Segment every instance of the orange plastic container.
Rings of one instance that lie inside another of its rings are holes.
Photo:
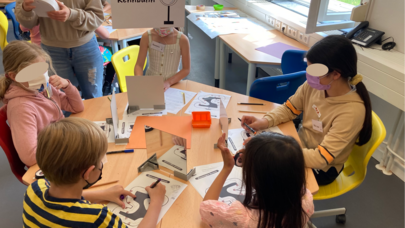
[[[192,123],[193,128],[209,128],[211,124],[211,115],[209,111],[194,111],[196,112],[192,112],[192,118],[193,116]]]

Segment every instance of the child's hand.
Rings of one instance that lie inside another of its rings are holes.
[[[171,85],[170,84],[168,81],[165,81],[164,84],[164,91],[165,91],[170,88]]]
[[[31,10],[37,8],[31,4],[35,1],[33,0],[24,0],[23,4],[22,5],[23,10],[27,12],[33,11]]]
[[[57,1],[57,3],[59,6],[60,10],[56,11],[53,11],[47,12],[47,14],[49,17],[50,18],[61,22],[65,22],[69,17],[71,12],[69,8],[59,1]]]
[[[54,76],[49,77],[49,83],[57,89],[60,90],[58,89],[63,89],[67,87],[69,85],[69,81],[66,81],[68,80],[62,78],[57,75],[52,75]]]
[[[159,204],[163,204],[164,199],[166,191],[166,186],[160,183],[159,183],[153,188],[150,187],[155,183],[152,183],[151,186],[146,187],[145,189],[148,193],[150,197],[151,201],[158,202]]]
[[[224,162],[224,166],[223,169],[229,171],[231,171],[233,168],[235,164],[234,158],[233,157],[231,153],[227,147],[225,141],[226,134],[224,132],[221,137],[218,139],[217,146],[221,151],[222,157]]]
[[[120,198],[122,194],[124,196],[124,200],[127,196],[133,197],[131,198],[136,198],[136,196],[132,193],[126,190],[120,185],[116,185],[112,187],[105,190],[104,189],[105,200],[112,202],[113,202],[119,205],[124,209],[125,209],[125,202]]]
[[[244,124],[245,123],[255,130],[257,131],[259,130],[267,129],[269,124],[267,119],[263,118],[259,119],[253,116],[243,116],[241,121],[241,125],[246,131],[251,132]]]

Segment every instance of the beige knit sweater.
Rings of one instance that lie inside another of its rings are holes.
[[[94,32],[102,23],[104,19],[102,1],[98,0],[59,0],[72,10],[66,22],[57,21],[49,18],[37,16],[34,11],[27,12],[22,7],[23,0],[17,0],[15,10],[17,20],[25,27],[30,29],[39,24],[41,25],[40,28],[41,39],[42,43],[48,46],[64,48],[71,48],[80,46],[88,42],[94,36]]]
[[[286,103],[280,106],[263,116],[269,121],[269,128],[296,118],[303,111],[303,117],[302,126],[298,132],[302,145],[306,166],[312,168],[321,169],[326,172],[332,165],[339,172],[348,158],[362,128],[365,116],[365,106],[360,96],[354,91],[344,95],[335,97],[325,97],[325,91],[315,90],[306,83],[299,87],[295,94],[288,99]],[[322,122],[323,132],[318,131],[313,128],[313,120]],[[321,115],[319,119],[314,106],[315,105]]]

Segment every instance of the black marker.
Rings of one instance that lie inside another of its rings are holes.
[[[152,188],[156,187],[156,185],[161,181],[160,177],[151,187]]]
[[[245,123],[243,123],[252,133],[256,135],[256,131]],[[242,122],[242,121],[239,117],[238,119]]]

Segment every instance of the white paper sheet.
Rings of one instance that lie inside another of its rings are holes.
[[[189,181],[198,192],[203,198],[210,187],[222,169],[223,167],[223,162],[200,166],[195,167],[196,171],[192,178],[191,177]],[[242,168],[235,166],[225,182],[220,195],[219,201],[227,203],[229,205],[233,202],[237,200],[243,202],[245,194],[245,190],[242,186]]]
[[[243,128],[237,128],[239,129],[234,129],[228,130],[228,149],[234,154],[238,151],[243,148],[243,142],[248,138],[252,136],[253,136],[253,134],[244,130]],[[276,132],[282,134],[284,133],[276,126],[258,132],[259,134],[263,132]]]
[[[169,89],[165,91],[165,99],[166,111],[170,113],[177,114],[186,104],[192,100],[192,98],[197,94],[194,92],[186,91],[173,88],[169,88]],[[183,96],[182,92],[183,93],[185,94],[185,103],[184,105]]]
[[[166,186],[166,192],[165,197],[161,211],[159,215],[158,223],[180,195],[187,185],[163,175],[152,171],[147,172],[142,173],[128,185],[125,189],[135,194],[137,197],[135,200],[128,196],[124,199],[125,205],[125,209],[122,209],[122,207],[114,203],[109,203],[107,206],[112,212],[120,217],[122,221],[127,227],[136,228],[142,220],[145,215],[149,205],[150,199],[145,189],[145,187],[149,186],[153,183],[159,178],[163,179],[159,182]]]
[[[114,143],[115,141],[114,132],[112,124],[107,124],[106,121],[92,121],[95,123],[100,126],[100,127],[104,132],[108,140],[108,143]]]
[[[197,94],[197,95],[192,102],[188,108],[185,112],[186,114],[190,114],[194,111],[210,111],[211,113],[211,118],[217,118],[217,120],[220,116],[219,111],[219,100],[221,99],[225,108],[226,108],[231,98],[231,96],[222,94],[211,93],[207,93],[202,91]]]
[[[117,29],[113,29],[112,26],[104,26],[104,29],[105,27],[110,34],[116,30]]]
[[[187,160],[186,155],[183,150],[185,150],[183,146],[175,145],[174,146],[159,158],[158,157],[158,162],[159,166],[162,166],[174,171],[177,171],[183,173],[187,173]]]

